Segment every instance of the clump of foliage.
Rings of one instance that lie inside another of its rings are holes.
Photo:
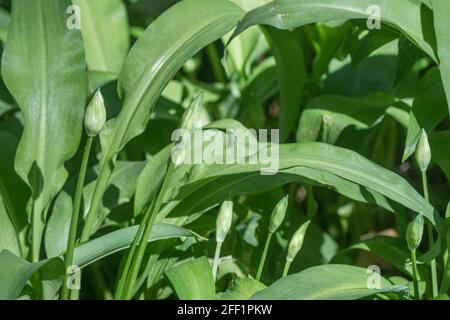
[[[448,0],[206,0],[13,0],[0,2],[0,40],[2,44],[0,106],[0,299],[321,299],[447,299],[450,291],[449,221],[450,141],[450,43],[448,39],[450,5]],[[186,156],[182,151],[173,152],[172,134],[178,127],[193,132],[211,129],[218,134],[235,128],[280,129],[279,170],[275,175],[260,175],[261,164],[188,164],[178,161]]]

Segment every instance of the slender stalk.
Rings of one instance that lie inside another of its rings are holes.
[[[214,280],[216,280],[217,276],[219,262],[221,249],[223,241],[217,241],[216,244],[215,254],[214,259],[212,271]]]
[[[144,217],[139,225],[138,230],[129,251],[127,255],[126,261],[121,272],[121,273],[117,287],[115,297],[117,299],[123,299],[124,295],[125,285],[136,250],[140,242],[141,242],[145,227],[148,222],[153,206],[153,202],[148,208],[144,214]]]
[[[287,276],[291,265],[292,261],[287,259],[285,264],[282,276],[283,277]]]
[[[263,252],[259,265],[256,277],[256,281],[257,279],[259,281],[261,277],[267,254],[270,243],[273,233],[271,232],[269,232],[267,237],[263,251]]]
[[[437,274],[436,259],[434,259],[430,262],[431,274],[432,292],[432,296],[433,298],[437,296],[438,294],[438,285]],[[423,193],[425,198],[428,203],[429,201],[429,196],[427,179],[427,175],[426,171],[421,171],[422,175]],[[433,227],[430,221],[427,220],[427,226],[428,240],[429,248],[431,249],[434,245]]]
[[[411,250],[411,257],[413,276],[413,280],[414,294],[416,299],[420,301],[420,297],[418,283],[418,274],[416,256],[416,250]]]
[[[87,169],[89,157],[92,145],[93,139],[92,137],[88,137],[84,150],[80,171],[78,178],[77,183],[74,199],[73,209],[70,224],[69,234],[66,253],[65,258],[65,277],[61,293],[61,300],[69,300],[69,289],[67,286],[67,282],[69,278],[68,270],[73,263],[73,257],[76,240],[79,217],[82,197],[82,193]]]
[[[174,164],[170,162],[168,169],[156,201],[148,222],[145,226],[142,238],[138,247],[138,250],[133,260],[130,270],[125,289],[124,299],[131,299],[134,293],[134,287],[137,277],[145,252],[147,245],[147,240],[149,236],[152,229],[154,223],[159,212],[165,193],[169,183],[170,178],[174,169]]]
[[[450,256],[448,256],[446,266],[443,275],[440,290],[440,294],[448,294],[448,292],[450,288]]]

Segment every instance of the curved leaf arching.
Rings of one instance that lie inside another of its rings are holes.
[[[363,0],[342,0],[338,1],[330,0],[277,0],[248,12],[239,24],[230,40],[249,27],[257,24],[270,25],[282,29],[291,29],[316,22],[345,21],[356,19],[378,18],[384,23],[399,31],[414,43],[435,61],[437,61],[433,44],[434,40],[432,35],[433,25],[432,19],[428,19],[431,15],[425,18],[426,14],[424,10],[432,11],[427,7],[423,6],[419,1]],[[372,14],[375,12],[379,13],[379,17]]]

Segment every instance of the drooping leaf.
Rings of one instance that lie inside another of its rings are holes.
[[[271,25],[283,29],[293,29],[300,26],[317,22],[344,21],[355,19],[362,19],[366,20],[372,15],[368,8],[375,4],[370,0],[344,0],[337,2],[333,0],[278,0],[257,8],[247,13],[238,26],[234,33],[234,37],[239,34],[248,27],[258,24]],[[427,42],[432,25],[431,21],[422,19],[421,3],[414,1],[400,1],[380,0],[376,4],[379,8],[381,13],[380,17],[381,21],[398,30],[412,41],[432,58],[436,61],[436,59],[432,45]]]
[[[383,293],[397,293],[404,294],[408,289],[402,286],[394,286],[386,279],[379,275],[380,287],[378,288],[368,286],[377,284],[371,282],[371,277],[377,277],[372,272],[368,272],[368,269],[346,265],[330,264],[332,265],[323,265],[307,269],[299,273],[287,276],[277,281],[265,289],[252,296],[252,299],[259,300],[320,300],[350,300],[361,299]]]
[[[87,85],[82,39],[79,30],[66,28],[66,11],[70,4],[69,0],[54,1],[50,0],[33,1],[15,0],[12,4],[12,22],[2,61],[2,75],[7,87],[17,102],[24,116],[25,128],[16,155],[15,168],[22,179],[28,183],[33,193],[34,203],[35,239],[40,239],[45,217],[44,213],[49,203],[62,187],[68,175],[63,163],[75,154],[80,142]],[[33,58],[29,59],[32,51]]]
[[[215,286],[211,267],[206,257],[202,257],[197,259],[188,261],[180,265],[165,272],[166,275],[180,300],[212,300],[215,296]]]

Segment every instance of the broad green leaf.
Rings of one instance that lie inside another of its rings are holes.
[[[43,267],[52,260],[42,260],[35,263],[31,263],[13,254],[7,250],[0,251],[0,264],[2,268],[0,275],[0,300],[12,300],[18,298],[22,290],[32,275]]]
[[[14,159],[18,143],[18,140],[15,136],[8,132],[2,131],[0,134],[0,147],[2,151],[2,155],[0,158],[0,193],[11,220],[18,232],[22,231],[26,226],[28,222],[28,219],[26,211],[26,206],[30,196],[29,188],[20,178],[14,170]]]
[[[101,136],[103,155],[100,167],[99,179],[95,189],[94,199],[91,210],[95,215],[99,207],[102,196],[106,189],[108,180],[112,170],[112,161],[115,156],[129,140],[143,132],[150,117],[153,106],[157,101],[164,88],[189,58],[210,43],[218,39],[232,29],[243,14],[242,10],[230,1],[212,0],[206,2],[202,0],[189,0],[179,2],[167,10],[152,23],[135,43],[126,59],[125,63],[119,78],[119,87],[124,103],[121,111],[117,118],[108,123]]]
[[[418,94],[415,98],[410,117],[404,153],[403,154],[403,162],[407,159],[415,152],[416,146],[419,140],[422,129],[431,132],[446,116],[447,110],[445,92],[442,83],[441,77],[437,68],[430,69],[421,81]]]
[[[138,226],[123,228],[109,233],[105,235],[89,241],[75,248],[74,257],[74,264],[82,268],[92,263],[112,254],[130,247],[135,237],[138,227]],[[168,224],[155,224],[148,238],[148,242],[173,238],[196,237],[201,238],[193,232],[177,226]]]
[[[433,9],[434,22],[437,45],[438,56],[440,61],[439,66],[445,92],[449,113],[450,115],[450,38],[448,35],[448,31],[450,28],[450,22],[448,18],[450,14],[450,2],[446,0],[431,0],[431,2]]]
[[[0,195],[0,251],[7,250],[18,256],[21,256],[21,252],[19,240],[18,235],[14,226],[9,217],[5,206],[4,205],[2,197]]]
[[[357,43],[355,47],[351,52],[352,64],[356,66],[373,53],[378,49],[391,42],[398,38],[399,36],[389,30],[382,29],[380,30],[371,30],[361,39]]]
[[[311,101],[306,107],[301,116],[297,136],[297,141],[315,141],[320,140],[331,144],[335,144],[340,135],[345,128],[352,126],[358,129],[367,129],[373,126],[380,121],[389,107],[394,104],[394,99],[384,94],[379,93],[362,98],[353,98],[331,95],[322,95]],[[319,133],[322,129],[322,137],[319,137]]]
[[[210,265],[206,257],[202,257],[197,259],[188,261],[183,263],[182,264],[167,271],[165,273],[176,293],[177,297],[181,300],[211,300],[215,298],[215,285]]]
[[[278,28],[285,29],[291,29],[308,24],[317,22],[344,21],[355,19],[366,19],[370,17],[372,13],[367,9],[374,4],[372,0],[342,0],[338,2],[331,0],[277,0],[247,13],[238,26],[234,33],[234,36],[238,35],[250,26],[258,24],[271,25]],[[380,0],[375,4],[379,7],[381,14],[381,21],[398,30],[412,41],[432,58],[436,61],[436,59],[433,48],[427,41],[432,26],[430,21],[422,19],[422,11],[421,4],[416,1],[402,1]]]
[[[408,289],[402,286],[394,286],[386,279],[380,276],[380,288],[372,288],[369,286],[375,284],[372,279],[378,275],[372,273],[368,269],[346,265],[330,264],[309,268],[299,273],[287,276],[277,281],[265,289],[252,296],[253,300],[353,300],[365,298],[384,293],[405,293]]]
[[[299,36],[293,32],[277,29],[266,25],[263,29],[276,61],[276,68],[278,77],[280,92],[280,113],[279,117],[280,139],[281,143],[285,141],[295,124],[300,111],[303,95],[303,86],[306,79],[306,74],[304,58]]]
[[[81,25],[81,30],[86,52],[86,59],[88,70],[97,72],[110,73],[118,75],[121,69],[129,48],[128,18],[126,8],[122,0],[72,0],[73,4],[79,7],[80,11]]]
[[[217,299],[224,300],[247,300],[256,293],[266,288],[266,286],[260,282],[250,277],[244,278],[237,278],[233,280],[232,284],[230,289],[225,292],[217,294]]]
[[[66,11],[70,4],[69,0],[56,1],[52,0],[29,1],[25,0],[14,0],[12,4],[12,22],[2,61],[2,76],[7,87],[17,102],[24,116],[25,128],[16,155],[15,168],[22,179],[27,182],[32,190],[34,202],[35,247],[41,237],[45,216],[44,212],[52,199],[62,187],[68,175],[64,163],[74,155],[79,145],[81,136],[87,86],[82,38],[79,31],[66,28]],[[33,253],[37,255],[37,247]],[[31,52],[34,58],[29,58]]]

